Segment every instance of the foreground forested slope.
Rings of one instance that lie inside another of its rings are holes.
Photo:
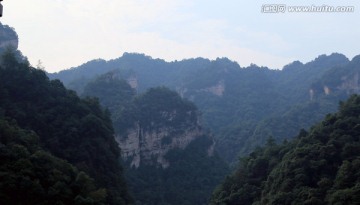
[[[95,99],[80,99],[75,92],[66,89],[59,80],[50,81],[44,72],[31,67],[26,60],[19,62],[14,53],[9,51],[2,56],[0,67],[0,101],[1,143],[0,147],[2,159],[1,164],[1,178],[7,180],[1,180],[1,200],[5,200],[3,204],[16,204],[16,200],[26,201],[26,204],[39,204],[39,200],[44,204],[86,204],[128,204],[132,201],[128,194],[122,175],[122,168],[120,164],[120,150],[115,140],[111,121],[108,113],[103,110]],[[16,194],[24,193],[23,197],[11,197]],[[24,189],[29,191],[23,193]]]
[[[351,204],[355,205],[360,203],[360,115],[360,96],[354,95],[346,102],[341,103],[337,113],[327,115],[324,120],[311,128],[308,132],[301,130],[297,138],[290,142],[286,142],[282,144],[276,144],[270,139],[265,147],[259,148],[253,152],[247,157],[242,158],[239,167],[234,174],[226,178],[214,193],[212,199],[212,204],[244,205],[277,204],[289,205],[318,204],[333,204],[346,205]]]

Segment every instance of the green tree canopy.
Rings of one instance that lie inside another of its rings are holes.
[[[57,157],[66,160],[94,179],[95,186],[105,188],[107,194],[106,203],[111,204],[127,204],[132,201],[128,194],[125,183],[122,177],[122,169],[120,163],[120,150],[114,138],[112,124],[109,114],[101,108],[98,101],[90,98],[80,99],[74,91],[67,90],[59,80],[50,81],[44,72],[31,67],[27,62],[19,62],[12,52],[6,52],[2,58],[0,68],[0,114],[6,118],[13,119],[20,128],[34,132],[39,138],[40,144],[42,148]],[[101,196],[101,191],[97,193]]]
[[[359,192],[360,180],[360,155],[358,151],[360,147],[360,96],[354,95],[348,101],[341,104],[338,112],[327,116],[322,122],[314,126],[309,132],[301,131],[298,137],[291,142],[278,145],[271,144],[257,150],[242,160],[237,171],[226,179],[217,189],[214,193],[212,199],[212,204],[251,204],[255,205],[264,204],[282,204],[286,205],[315,204],[360,204]]]

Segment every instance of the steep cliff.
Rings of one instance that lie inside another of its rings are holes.
[[[171,164],[165,157],[170,150],[177,149],[184,149],[195,139],[205,134],[200,125],[197,108],[191,103],[183,99],[175,92],[171,91],[163,87],[151,89],[144,94],[136,98],[134,104],[135,106],[127,114],[132,115],[133,125],[118,132],[116,138],[122,151],[122,155],[125,161],[130,163],[130,166],[138,167],[142,164],[151,165],[159,165],[165,169]]]
[[[179,148],[180,149],[184,149],[195,139],[203,135],[204,134],[200,127],[195,128],[191,128],[182,133],[177,134],[177,132],[171,128],[167,128],[165,127],[161,128],[156,131],[151,130],[147,131],[141,128],[138,123],[134,128],[130,129],[126,137],[117,136],[117,140],[122,151],[122,156],[125,161],[130,161],[130,166],[134,166],[138,168],[142,162],[143,163],[153,165],[160,165],[164,168],[166,168],[171,164],[165,157],[167,153],[171,150]],[[211,151],[209,155],[212,153]]]

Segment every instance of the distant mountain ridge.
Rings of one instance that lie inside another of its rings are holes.
[[[210,129],[215,135],[217,143],[216,148],[227,161],[231,162],[236,161],[237,156],[247,154],[257,146],[263,144],[270,135],[279,141],[295,136],[300,128],[308,128],[328,113],[335,111],[339,100],[346,99],[351,93],[357,93],[358,81],[353,78],[352,85],[353,89],[333,89],[327,90],[327,95],[323,85],[319,87],[320,83],[325,83],[327,79],[341,79],[333,83],[338,83],[345,76],[350,64],[357,64],[355,60],[350,61],[344,55],[336,53],[329,55],[321,55],[312,61],[305,64],[297,61],[286,66],[281,70],[272,70],[268,68],[254,65],[244,68],[240,67],[237,63],[225,58],[219,58],[213,61],[201,58],[170,62],[159,59],[153,59],[142,54],[134,54],[126,53],[121,57],[110,61],[96,60],[88,62],[78,67],[52,74],[49,74],[50,78],[57,78],[63,81],[67,87],[81,93],[86,85],[98,76],[108,72],[116,72],[118,76],[128,82],[139,94],[152,87],[165,86],[176,91],[183,97],[195,103],[202,113],[205,127]],[[344,70],[340,75],[331,76],[332,70]],[[354,66],[353,70],[358,71],[358,67]]]

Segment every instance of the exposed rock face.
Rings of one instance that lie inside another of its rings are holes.
[[[209,92],[220,97],[222,96],[225,90],[225,85],[223,80],[219,81],[216,85],[203,89],[200,90],[203,91]]]
[[[171,129],[167,128],[161,128],[156,131],[144,131],[138,124],[134,128],[128,131],[128,135],[124,138],[117,136],[116,138],[122,151],[122,156],[125,161],[130,161],[130,166],[139,167],[142,163],[146,164],[159,165],[164,168],[166,168],[171,164],[165,159],[165,155],[169,152],[167,151],[178,148],[183,149],[187,147],[194,139],[203,135],[203,132],[200,127],[195,127],[178,134]],[[209,149],[209,155],[213,152]]]
[[[136,90],[138,89],[138,81],[136,76],[131,76],[127,79],[126,79],[128,83],[131,87],[132,88]]]
[[[328,77],[324,80],[325,82],[321,83],[322,89],[310,88],[309,92],[310,96],[310,100],[314,99],[317,95],[331,95],[335,93],[335,94],[341,92],[341,93],[345,93],[348,95],[355,94],[359,94],[360,92],[360,82],[359,80],[360,72],[356,70],[352,72],[349,68],[345,74],[331,75],[333,76]],[[326,82],[330,79],[336,82]]]
[[[128,127],[122,127],[117,134],[116,139],[122,151],[122,156],[125,162],[131,166],[137,168],[142,165],[151,165],[166,168],[172,165],[166,158],[169,151],[176,149],[185,149],[195,140],[201,137],[207,137],[211,140],[213,138],[202,130],[200,121],[199,112],[194,104],[186,100],[181,98],[179,94],[164,87],[158,87],[149,90],[135,99],[133,106],[127,114],[124,110],[125,121],[128,123]],[[214,150],[213,146],[214,142],[205,145],[209,156],[213,155]]]
[[[213,144],[208,148],[207,152],[209,157],[210,157],[214,156],[215,150],[215,142],[213,139]]]
[[[329,95],[331,92],[330,88],[328,86],[324,86],[324,89],[323,87],[325,95]]]
[[[312,101],[314,97],[314,89],[310,89],[309,92],[311,102]]]
[[[358,72],[351,76],[343,76],[342,79],[341,77],[342,83],[338,88],[341,90],[347,90],[345,91],[349,94],[356,93],[360,93],[359,75],[359,73]]]

